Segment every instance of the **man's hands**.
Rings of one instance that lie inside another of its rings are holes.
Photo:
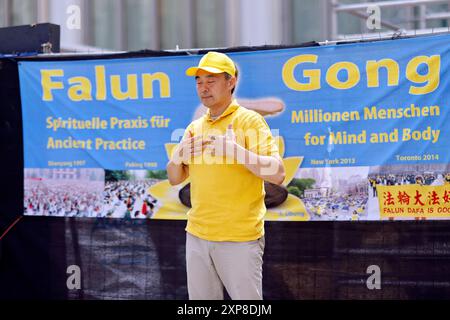
[[[207,164],[223,164],[223,157],[227,158],[226,164],[233,163],[242,164],[250,171],[257,176],[265,180],[276,184],[280,184],[284,181],[285,173],[283,163],[279,156],[267,156],[259,155],[246,149],[237,143],[235,134],[231,124],[227,128],[225,135],[210,135],[205,139],[200,135],[194,137],[191,132],[180,143],[175,149],[171,159],[167,166],[168,177],[171,184],[174,185],[178,184],[185,180],[189,175],[189,168],[187,165],[194,162],[194,157],[202,155],[198,162],[201,163],[207,159],[202,156],[211,156],[215,158],[212,162],[206,160]]]
[[[237,145],[236,138],[230,123],[227,128],[225,135],[209,135],[208,138],[204,139],[200,136],[193,136],[192,132],[189,132],[188,136],[178,145],[174,151],[172,158],[172,163],[179,165],[183,164],[186,165],[192,162],[194,157],[202,155],[204,153],[212,156],[219,157],[225,156],[234,159],[236,154],[236,149]]]
[[[195,138],[190,130],[187,137],[181,141],[181,142],[175,149],[172,158],[172,162],[177,165],[181,165],[182,164],[186,165],[193,160],[194,157],[202,154],[206,141],[202,139],[202,136],[196,136]]]
[[[232,124],[229,124],[226,131],[225,135],[210,135],[206,141],[205,146],[205,150],[207,154],[211,154],[213,156],[222,157],[224,156],[231,159],[235,159],[236,155],[237,146],[236,137],[232,128]]]

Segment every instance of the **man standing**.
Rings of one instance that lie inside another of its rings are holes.
[[[191,182],[191,199],[192,207],[188,213],[186,248],[186,257],[189,299],[223,299],[223,289],[224,285],[231,299],[244,299],[257,300],[262,299],[262,260],[264,249],[264,216],[266,212],[264,201],[264,180],[281,185],[285,176],[284,168],[276,145],[269,128],[263,117],[257,113],[240,106],[232,97],[237,81],[237,70],[235,64],[227,55],[216,52],[208,52],[200,61],[198,66],[187,69],[186,75],[195,76],[197,93],[203,105],[208,108],[207,114],[191,123],[186,129],[184,137],[175,149],[171,159],[166,166],[171,185],[179,184],[189,177]]]

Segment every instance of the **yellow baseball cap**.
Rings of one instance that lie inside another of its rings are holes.
[[[222,73],[224,72],[234,76],[236,75],[236,68],[234,62],[227,55],[218,52],[210,51],[202,57],[197,67],[191,67],[186,70],[186,75],[191,76],[195,76],[199,69],[212,73]]]

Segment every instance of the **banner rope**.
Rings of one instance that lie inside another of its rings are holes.
[[[0,237],[0,242],[6,235],[14,226],[16,224],[21,220],[23,216],[19,216],[5,231]]]

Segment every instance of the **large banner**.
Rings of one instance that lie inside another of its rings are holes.
[[[274,133],[286,168],[286,178],[281,188],[266,183],[267,220],[309,221],[314,220],[446,219],[450,218],[449,88],[450,35],[441,35],[406,39],[313,47],[229,53],[239,68],[238,86],[235,95],[240,104],[263,115]],[[121,59],[68,61],[22,61],[19,67],[23,114],[25,181],[24,213],[30,215],[180,219],[185,219],[191,201],[183,201],[189,193],[189,180],[178,186],[169,186],[165,167],[171,152],[189,123],[206,113],[196,94],[195,80],[185,75],[186,68],[197,65],[201,55]]]

